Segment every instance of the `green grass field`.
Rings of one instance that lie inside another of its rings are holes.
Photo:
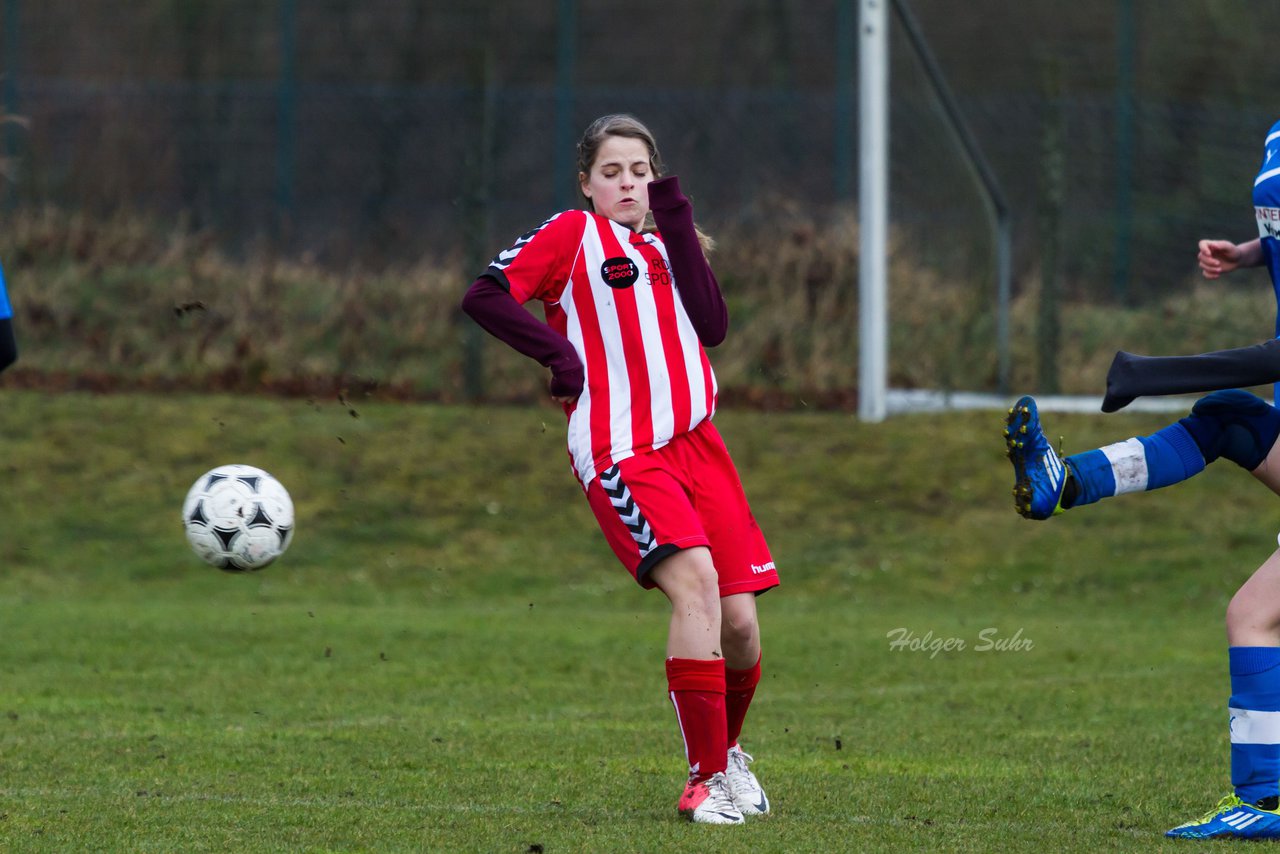
[[[1229,789],[1223,609],[1233,590],[1274,547],[1277,522],[1270,493],[1225,461],[1179,488],[1121,499],[1037,525],[1013,514],[996,412],[914,416],[866,426],[847,414],[724,412],[718,417],[785,579],[761,601],[765,675],[743,737],[776,813],[738,828],[691,827],[673,809],[685,768],[661,666],[667,612],[661,594],[640,592],[606,549],[567,466],[559,411],[239,397],[51,395],[0,391],[0,851],[85,851],[1079,851],[1180,849],[1162,831],[1206,810]],[[233,576],[202,566],[187,548],[178,520],[182,496],[197,474],[226,461],[268,468],[291,489],[299,517],[292,551],[259,575]],[[1159,415],[1047,416],[1070,453],[1163,425]],[[893,649],[890,641],[908,632],[920,640],[960,639],[963,650]]]

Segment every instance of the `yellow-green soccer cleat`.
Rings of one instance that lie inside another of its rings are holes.
[[[1223,798],[1216,807],[1197,820],[1185,823],[1167,831],[1165,835],[1169,837],[1197,839],[1225,838],[1248,839],[1271,839],[1280,838],[1280,812],[1273,810],[1265,810],[1242,801],[1238,796],[1232,794]]]
[[[1068,472],[1062,461],[1044,435],[1035,401],[1031,396],[1024,396],[1009,410],[1003,435],[1006,443],[1007,455],[1015,470],[1014,501],[1017,512],[1026,518],[1042,520],[1063,512],[1062,498]]]

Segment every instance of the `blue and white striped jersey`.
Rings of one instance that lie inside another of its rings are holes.
[[[1264,157],[1254,184],[1252,197],[1256,216],[1264,262],[1268,268],[1277,300],[1276,334],[1280,338],[1280,121],[1276,121],[1269,130],[1265,143]]]
[[[1277,303],[1275,334],[1280,339],[1280,121],[1276,121],[1269,130],[1264,145],[1264,156],[1254,184],[1252,196],[1258,228],[1263,259],[1270,275]],[[1273,402],[1280,406],[1280,382],[1273,387]]]

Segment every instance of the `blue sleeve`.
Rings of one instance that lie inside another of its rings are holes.
[[[0,269],[0,319],[12,318],[12,310],[8,298],[2,269]]]

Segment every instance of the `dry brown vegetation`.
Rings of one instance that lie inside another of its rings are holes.
[[[456,307],[470,277],[459,259],[434,259],[383,271],[325,269],[305,258],[283,258],[264,251],[233,259],[218,249],[211,237],[177,223],[164,225],[125,215],[103,220],[51,210],[10,220],[1,245],[21,350],[21,361],[4,377],[7,385],[102,389],[120,387],[262,390],[315,396],[355,391],[415,399],[525,401],[542,398],[542,369],[484,336]],[[795,220],[771,243],[745,230],[720,232],[713,262],[731,307],[731,336],[712,355],[726,400],[768,406],[854,407],[858,361],[858,265],[855,224],[846,218],[821,225]],[[1184,287],[1159,305],[1137,309],[1070,301],[1064,305],[1059,373],[1064,393],[1098,393],[1114,351],[1185,353],[1242,345],[1268,337],[1272,310],[1270,288],[1245,281]],[[891,259],[891,386],[996,390],[995,307],[988,282],[950,281],[933,270],[913,264],[907,241],[898,240]],[[1036,390],[1035,281],[1029,281],[1012,304],[1014,388]]]

